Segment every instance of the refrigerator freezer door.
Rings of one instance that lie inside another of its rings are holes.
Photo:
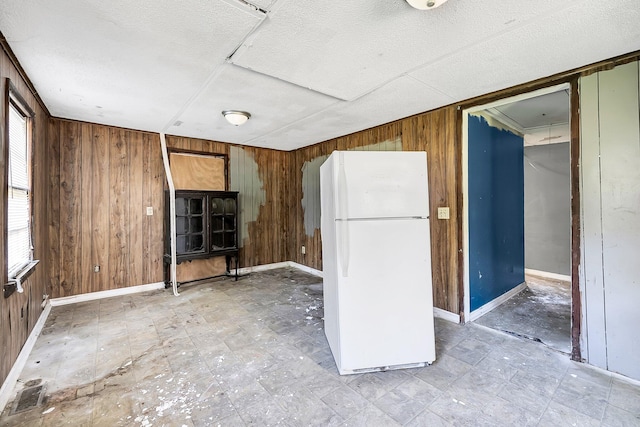
[[[337,309],[329,306],[329,312],[337,310],[339,340],[332,347],[339,371],[343,373],[426,362],[430,363],[435,360],[435,349],[430,254],[429,219],[400,219],[396,220],[376,220],[348,221],[346,230],[350,240],[349,268],[347,278],[338,273],[337,298],[331,303],[337,303]],[[338,241],[342,238],[338,230]]]
[[[426,152],[353,152],[337,151],[332,154],[328,161],[335,162],[333,170],[335,182],[336,219],[389,218],[412,217],[429,217],[429,208]]]

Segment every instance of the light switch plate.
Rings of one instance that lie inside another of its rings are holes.
[[[146,215],[148,216],[152,216],[153,214],[153,207],[146,207]]]
[[[446,219],[446,220],[450,219],[450,211],[449,207],[439,207],[438,210],[437,215],[438,219]]]

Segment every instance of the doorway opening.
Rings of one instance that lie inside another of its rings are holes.
[[[465,318],[478,324],[542,343],[555,350],[570,354],[572,349],[571,322],[572,305],[571,294],[571,187],[570,182],[571,98],[570,87],[567,83],[468,109],[463,112],[463,152],[465,275]]]

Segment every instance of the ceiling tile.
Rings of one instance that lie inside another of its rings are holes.
[[[269,134],[247,141],[251,145],[265,146],[271,140],[278,141],[278,146],[282,149],[291,150],[359,131],[384,123],[426,111],[452,102],[451,98],[407,76],[395,80],[366,96],[352,102],[339,102],[329,108],[277,130]]]
[[[163,0],[123,1],[37,0],[3,0],[3,12],[0,16],[0,28],[52,114],[56,116],[146,130],[160,131],[241,41],[260,21],[260,16],[248,12],[247,8],[222,1],[202,0],[175,1]]]
[[[542,20],[518,28],[470,48],[464,49],[409,74],[460,101],[551,75],[640,49],[640,11],[637,0],[623,0],[604,2],[597,0],[586,0],[568,5]]]
[[[183,124],[171,127],[166,131],[172,134],[210,139],[226,142],[244,143],[256,139],[262,135],[268,134],[292,122],[305,118],[338,102],[333,98],[295,86],[280,80],[243,69],[226,63],[199,95],[178,118]],[[237,127],[228,123],[220,112],[231,109],[246,111],[251,114],[251,119],[242,126]],[[261,143],[251,144],[268,148],[274,148],[272,144],[266,140]],[[276,139],[279,148],[283,141]]]
[[[167,128],[170,133],[287,150],[315,143],[445,105],[630,52],[640,50],[640,10],[637,0],[493,1],[451,0],[434,10],[418,11],[402,0],[385,1],[237,0],[111,0],[3,0],[0,9],[0,29],[53,116],[157,132],[179,120],[183,126]],[[224,108],[247,108],[254,116],[244,127],[230,128],[219,113]],[[248,4],[267,10],[266,15]]]
[[[569,123],[570,107],[570,97],[568,91],[562,90],[557,92],[531,98],[524,100],[495,107],[495,109],[508,118],[518,124],[521,129],[535,128],[555,124],[564,124]]]
[[[384,2],[328,0],[320,2],[309,0],[297,0],[278,4],[278,8],[260,28],[242,44],[231,59],[232,63],[344,100],[356,99],[404,73],[487,38],[509,31],[536,17],[543,16],[557,7],[557,2],[550,0],[532,2],[453,0],[434,10],[418,11],[401,0]]]

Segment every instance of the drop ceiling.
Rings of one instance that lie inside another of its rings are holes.
[[[512,102],[505,100],[506,103],[484,110],[482,114],[488,115],[515,131],[523,135],[525,146],[568,142],[571,136],[570,123],[570,91],[567,83],[557,91]]]
[[[284,150],[295,149],[501,89],[640,49],[640,10],[637,0],[496,1],[450,0],[434,10],[416,10],[403,0],[250,0],[136,0],[3,0],[0,10],[0,29],[53,116],[150,131]],[[249,111],[252,118],[244,125],[236,128],[225,121],[220,111],[231,109]]]

